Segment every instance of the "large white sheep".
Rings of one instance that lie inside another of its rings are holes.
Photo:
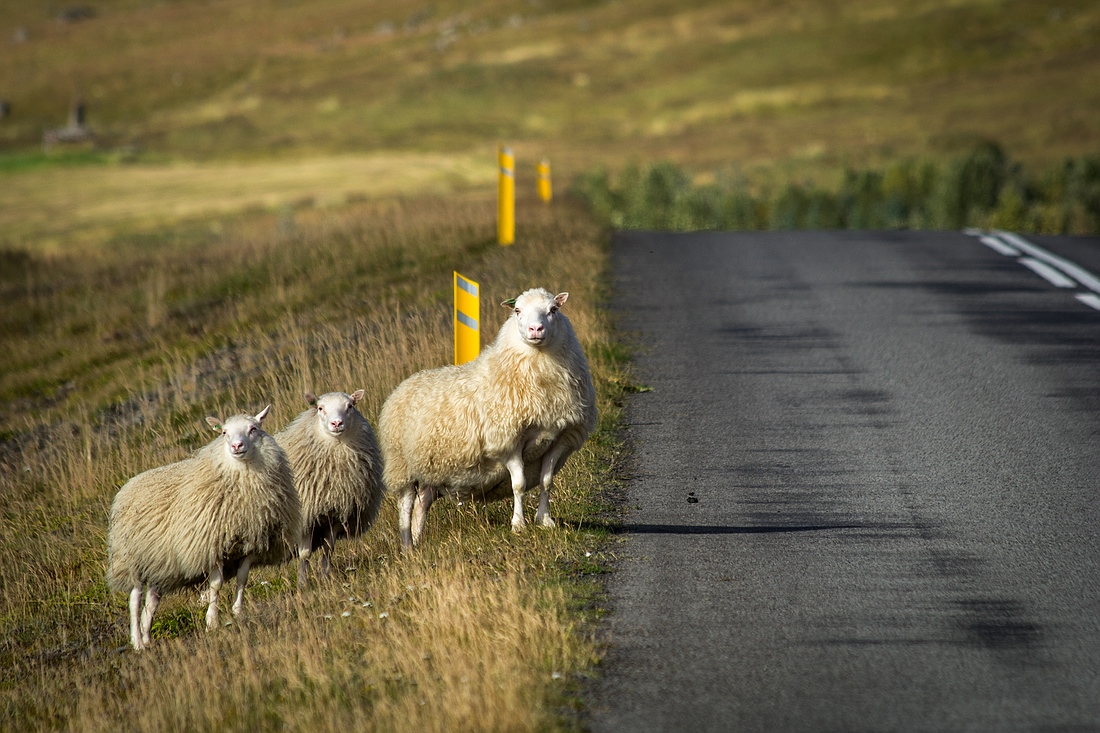
[[[301,522],[298,543],[299,568],[298,578],[299,588],[308,583],[308,558],[313,551],[324,548],[321,570],[324,576],[329,576],[333,546],[336,539],[359,536],[375,522],[384,494],[382,479],[382,462],[374,432],[368,421],[355,407],[365,394],[359,390],[351,394],[333,392],[318,397],[308,393],[304,396],[311,407],[299,414],[293,422],[274,436],[289,457],[301,506]]]
[[[226,578],[235,574],[237,582],[233,613],[239,616],[250,567],[282,562],[290,557],[298,539],[300,508],[287,455],[260,426],[271,405],[255,416],[237,415],[223,423],[209,416],[206,421],[222,435],[184,460],[143,472],[129,480],[118,492],[111,507],[108,535],[108,582],[110,589],[129,593],[131,643],[137,651],[149,644],[152,621],[162,594],[208,580],[206,621],[209,629],[218,627],[218,594]],[[147,590],[142,608],[142,588]]]
[[[502,304],[514,310],[494,341],[477,359],[462,365],[422,371],[403,381],[385,402],[379,420],[379,436],[383,454],[385,485],[398,498],[400,535],[404,549],[410,550],[420,539],[430,504],[440,495],[483,501],[513,497],[512,529],[524,529],[523,500],[525,489],[542,486],[534,522],[545,527],[555,526],[548,507],[554,472],[582,445],[597,424],[596,396],[585,356],[568,319],[560,311],[569,293],[554,295],[538,287]]]

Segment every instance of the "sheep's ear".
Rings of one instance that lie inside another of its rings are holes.
[[[556,304],[560,307],[564,305],[568,298],[569,292],[563,292],[555,296],[555,300]]]
[[[257,422],[261,422],[265,419],[273,405],[269,404],[259,413],[254,418]]]
[[[359,389],[350,395],[351,399],[353,405],[356,405],[365,395],[365,389]]]
[[[505,307],[511,308],[515,307],[516,302],[517,298],[511,298],[501,302],[501,305]]]
[[[308,404],[315,407],[319,398],[311,392],[304,392],[304,397]]]
[[[208,425],[212,428],[217,431],[222,431],[222,425],[220,421],[216,418],[208,416],[205,419]]]

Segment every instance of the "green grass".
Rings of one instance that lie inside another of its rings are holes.
[[[85,166],[101,166],[136,160],[136,155],[132,154],[128,155],[125,151],[116,152],[82,148],[60,149],[50,153],[41,151],[31,152],[13,152],[0,155],[0,175],[18,173],[50,168],[75,168]]]

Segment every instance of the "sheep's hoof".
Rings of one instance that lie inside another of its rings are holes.
[[[554,528],[557,526],[555,521],[551,517],[550,515],[546,515],[536,520],[539,525],[544,528]]]
[[[521,518],[519,521],[513,520],[511,525],[513,533],[518,534],[523,533],[526,528],[526,524]]]

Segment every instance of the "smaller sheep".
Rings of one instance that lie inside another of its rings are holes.
[[[374,432],[369,422],[355,407],[366,393],[359,389],[352,394],[333,392],[317,397],[309,393],[304,396],[311,407],[298,415],[293,422],[274,436],[287,454],[294,474],[302,511],[298,549],[299,565],[298,586],[303,589],[308,583],[308,558],[311,553],[324,547],[321,574],[327,578],[330,573],[332,549],[336,539],[357,537],[371,527],[376,520],[384,495],[382,479],[382,462]]]
[[[239,616],[250,567],[283,562],[290,557],[297,540],[300,517],[300,507],[288,458],[272,437],[262,430],[261,423],[270,410],[270,405],[255,416],[237,415],[224,422],[208,416],[207,423],[222,435],[183,461],[145,471],[129,480],[118,492],[111,507],[108,534],[108,586],[115,591],[129,592],[131,644],[139,651],[149,644],[153,618],[162,594],[208,581],[204,599],[208,604],[206,619],[208,630],[218,627],[218,595],[226,577],[236,574],[237,586],[232,612]],[[142,588],[147,591],[142,607]]]
[[[501,304],[513,311],[493,343],[476,359],[463,365],[421,371],[402,382],[385,402],[379,420],[379,434],[384,462],[384,479],[388,490],[398,498],[401,542],[407,552],[419,541],[431,503],[441,494],[481,501],[513,498],[512,528],[517,531],[524,529],[523,496],[528,487],[542,486],[534,522],[542,527],[554,527],[548,504],[554,476],[572,453],[580,448],[595,427],[597,419],[596,396],[585,355],[568,319],[560,311],[569,293],[554,295],[539,287]]]

